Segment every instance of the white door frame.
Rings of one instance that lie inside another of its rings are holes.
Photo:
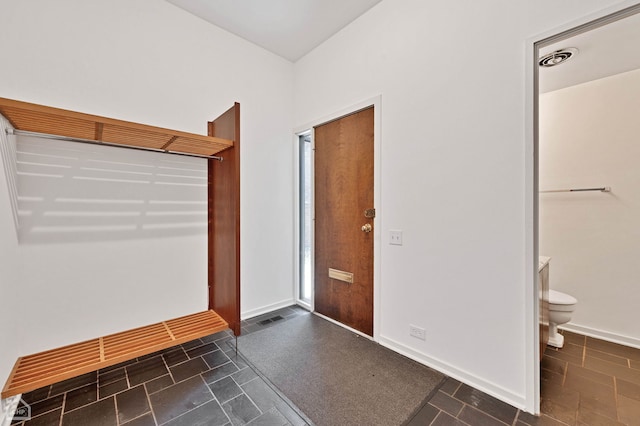
[[[538,154],[538,99],[538,49],[556,42],[605,25],[636,13],[640,13],[640,3],[636,0],[629,0],[591,14],[528,39],[526,45],[525,148],[525,222],[526,230],[525,241],[526,245],[525,254],[526,292],[534,303],[526,303],[528,322],[526,332],[527,339],[526,398],[528,411],[532,411],[537,414],[540,412],[540,367],[539,344],[539,295],[538,272],[539,240],[538,219],[539,221],[538,186],[539,159]]]
[[[309,128],[295,133],[294,154],[294,253],[296,253],[294,265],[294,292],[295,302],[299,305],[313,312],[315,304],[313,286],[308,303],[300,298],[300,288],[302,283],[301,276],[301,244],[302,236],[300,231],[301,227],[301,197],[301,166],[300,138],[304,136],[309,136],[311,140],[311,150],[310,173],[312,182],[311,187],[311,199],[312,213],[315,202],[315,192],[313,183],[313,179],[315,175],[314,164],[314,152],[315,144],[313,128]],[[315,257],[315,249],[314,245],[315,237],[315,231],[314,226],[311,226],[311,234],[310,236],[311,242],[310,254],[312,261]],[[311,263],[311,279],[313,280],[315,269],[313,260]]]
[[[312,144],[315,144],[313,133],[314,127],[340,118],[371,106],[374,106],[374,206],[376,213],[374,230],[373,271],[373,340],[377,342],[380,334],[381,250],[382,225],[381,190],[381,110],[382,96],[378,95],[356,103],[300,126],[294,129],[294,218],[294,247],[296,255],[294,267],[295,298],[297,303],[304,305],[299,299],[300,277],[300,258],[299,254],[300,240],[300,224],[299,220],[300,214],[299,208],[300,204],[299,189],[299,136],[311,131],[312,139]],[[310,309],[314,311],[314,299],[312,290]],[[314,239],[314,233],[312,229],[312,260],[314,255],[313,243]],[[312,193],[312,206],[314,203],[314,197]],[[312,166],[312,177],[315,176]]]

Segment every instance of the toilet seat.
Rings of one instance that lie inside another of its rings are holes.
[[[573,305],[577,304],[577,299],[567,294],[555,290],[549,289],[549,303],[555,305]]]

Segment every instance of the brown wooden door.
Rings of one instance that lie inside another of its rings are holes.
[[[373,229],[365,233],[361,228],[366,224],[374,225],[374,219],[365,217],[365,210],[374,208],[374,107],[369,108],[322,125],[315,128],[315,311],[368,335],[373,336]],[[329,277],[329,268],[353,274],[352,283]]]

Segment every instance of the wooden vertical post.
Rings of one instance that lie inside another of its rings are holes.
[[[223,158],[222,162],[208,159],[209,218],[209,308],[214,310],[225,319],[236,336],[241,333],[240,320],[240,103],[235,105],[208,125],[209,136],[222,137],[233,141],[234,145],[217,154]]]

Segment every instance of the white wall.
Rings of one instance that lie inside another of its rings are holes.
[[[22,355],[131,328],[132,324],[141,325],[207,309],[206,271],[207,257],[207,171],[206,160],[19,136],[17,140],[17,170],[19,219],[17,256],[18,279],[11,285],[17,293],[12,304],[23,340],[21,344]]]
[[[242,164],[241,205],[242,313],[293,301],[292,186],[291,148],[293,64],[211,25],[166,2],[153,0],[90,2],[80,0],[40,1],[0,0],[0,44],[4,62],[0,70],[0,96],[206,135],[206,124],[237,102],[241,103]],[[0,382],[4,382],[16,356],[125,328],[129,328],[206,308],[206,256],[203,235],[141,236],[106,242],[87,241],[67,243],[36,240],[17,244],[5,185],[0,185],[0,231],[2,238],[2,269],[2,357],[0,361]],[[180,289],[182,295],[169,301],[142,296],[151,285],[161,289]],[[22,290],[41,294],[39,299],[26,301],[28,308],[13,302]],[[127,261],[107,262],[115,252],[134,254]],[[126,280],[131,292],[108,291],[110,285],[124,286]],[[17,345],[5,345],[4,339],[13,340],[20,335]],[[96,251],[103,254],[104,259],[95,260]],[[68,301],[58,303],[65,294]]]
[[[525,40],[616,2],[570,0],[560,3],[550,0],[532,2],[385,0],[295,64],[295,124],[301,125],[382,93],[382,193],[381,208],[383,236],[381,259],[381,342],[515,405],[535,409],[527,377],[527,347],[534,348],[525,333],[531,293],[525,292],[527,252],[524,236],[531,232],[526,222],[525,201]],[[388,246],[388,229],[404,230],[404,246]],[[409,337],[409,323],[426,328],[426,342]]]
[[[638,166],[640,123],[637,116],[640,109],[640,69],[545,94],[540,97],[540,189],[553,189],[610,186],[613,192],[540,194],[540,253],[552,257],[550,265],[550,287],[575,296],[580,301],[568,327],[576,331],[640,347],[639,313],[640,251],[640,170]]]
[[[23,338],[20,328],[16,326],[9,326],[17,323],[14,315],[20,300],[20,289],[15,285],[19,280],[19,270],[16,266],[18,262],[18,243],[12,205],[13,200],[17,201],[17,187],[12,182],[15,177],[15,141],[9,141],[3,130],[0,134],[0,253],[0,322],[3,326],[3,330],[0,334],[0,376],[3,385],[6,377],[16,359],[16,354],[20,347]],[[0,116],[0,128],[10,127],[4,117]],[[4,404],[0,404],[0,423],[4,418]]]

